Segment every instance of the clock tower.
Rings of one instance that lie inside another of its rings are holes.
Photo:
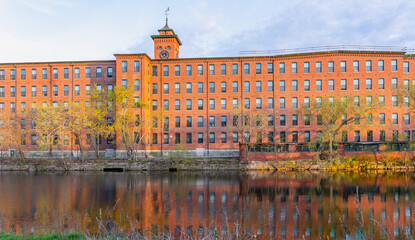
[[[153,38],[154,44],[154,59],[175,59],[179,58],[179,48],[182,44],[179,38],[175,33],[168,25],[167,10],[166,13],[166,23],[164,27],[158,30],[159,34],[157,35],[151,35],[152,40]]]

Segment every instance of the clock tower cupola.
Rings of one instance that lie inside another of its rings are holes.
[[[151,35],[152,40],[153,38],[154,44],[154,59],[175,59],[179,58],[179,48],[182,44],[179,38],[175,33],[168,25],[168,14],[169,8],[168,8],[165,13],[166,17],[166,22],[164,27],[158,30],[159,35]]]

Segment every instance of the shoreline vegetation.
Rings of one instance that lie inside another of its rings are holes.
[[[0,171],[28,171],[32,172],[53,171],[114,171],[118,172],[131,171],[225,171],[229,170],[246,171],[267,171],[290,172],[301,172],[308,171],[312,172],[337,171],[358,171],[362,172],[369,171],[415,171],[415,162],[409,159],[391,158],[384,158],[380,160],[367,159],[356,157],[336,157],[331,161],[321,160],[271,161],[252,161],[242,162],[237,158],[212,158],[208,159],[200,158],[183,158],[174,160],[166,159],[141,159],[130,161],[109,159],[78,161],[63,161],[59,159],[54,160],[46,159],[28,159],[24,162],[17,160],[4,160],[0,161]]]

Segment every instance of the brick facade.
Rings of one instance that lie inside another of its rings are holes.
[[[142,149],[153,150],[170,150],[170,143],[164,143],[163,136],[173,136],[174,146],[179,133],[181,142],[189,149],[238,149],[241,136],[234,143],[229,127],[232,123],[230,116],[233,110],[233,102],[237,101],[239,105],[244,104],[245,98],[250,100],[250,108],[243,111],[263,111],[274,117],[274,125],[267,127],[263,134],[263,142],[268,143],[267,132],[274,132],[274,142],[283,142],[281,133],[285,133],[285,142],[289,143],[293,142],[292,132],[298,132],[298,142],[305,142],[304,134],[309,132],[311,139],[315,138],[319,129],[314,118],[309,126],[305,126],[303,116],[298,116],[297,109],[293,107],[293,99],[297,98],[297,104],[299,108],[306,97],[312,99],[321,96],[359,96],[362,104],[366,96],[378,97],[384,95],[386,108],[378,111],[385,114],[385,124],[379,124],[379,114],[373,114],[373,125],[360,131],[360,141],[364,142],[368,141],[366,131],[373,130],[373,142],[380,141],[380,130],[385,131],[386,140],[392,139],[393,130],[397,130],[401,141],[406,130],[411,132],[413,123],[404,123],[404,114],[410,114],[400,101],[397,107],[392,107],[392,97],[398,93],[392,86],[392,79],[397,79],[397,86],[401,89],[405,82],[413,84],[415,64],[414,57],[403,52],[363,51],[337,51],[254,57],[178,58],[180,41],[177,35],[167,25],[159,31],[159,35],[153,35],[155,59],[151,58],[145,54],[115,54],[116,61],[55,62],[51,63],[22,63],[0,64],[0,87],[4,87],[4,96],[0,96],[0,103],[4,103],[4,111],[11,112],[11,103],[15,104],[17,118],[25,118],[25,113],[21,113],[21,103],[26,102],[26,111],[31,112],[31,103],[49,102],[75,101],[86,97],[86,86],[101,84],[101,88],[120,86],[125,82],[135,88],[134,95],[149,105],[150,109],[130,109],[143,119],[151,119],[154,114],[153,107],[157,105],[157,109],[163,108],[168,100],[168,110],[164,109],[164,116],[168,118],[169,124],[168,129],[163,129],[164,120],[159,120],[158,127],[145,137]],[[120,150],[122,146],[118,137],[116,145],[107,145],[106,141],[102,141],[101,150],[110,148]],[[161,59],[160,46],[162,50],[170,47],[169,58]],[[26,150],[34,150],[28,133],[26,137]],[[392,124],[392,113],[398,113],[398,124]],[[348,141],[354,141],[354,132],[348,131]],[[344,78],[347,83],[346,89],[342,89],[341,83]],[[221,126],[221,117],[226,117],[226,126]],[[36,96],[32,96],[32,86],[36,86]],[[297,125],[293,125],[293,115],[297,115]],[[32,69],[36,69],[36,79],[32,78]],[[15,97],[11,96],[11,87],[15,87]],[[354,88],[355,78],[359,83],[359,89]],[[280,99],[284,99],[285,109],[280,106]],[[44,97],[42,87],[47,86],[47,93]],[[256,105],[257,99],[261,99],[260,110]],[[26,96],[22,96],[22,87],[26,87]],[[384,79],[384,86],[379,86],[379,79]],[[203,126],[198,124],[198,118],[203,118]],[[335,84],[329,90],[329,83],[332,79]],[[214,117],[214,125],[209,124],[210,117]],[[273,108],[268,103],[269,99],[273,99]],[[383,60],[383,70],[377,65]],[[321,91],[316,85],[321,79]],[[54,86],[58,87],[58,94],[54,94]],[[285,125],[281,124],[282,116],[285,116]],[[29,128],[31,119],[26,119],[26,124]],[[366,85],[367,79],[371,79],[370,87]],[[108,76],[108,69],[112,69],[112,76]],[[226,142],[222,138],[222,133],[226,133]],[[22,76],[22,70],[26,70],[26,77]],[[79,85],[79,95],[74,92]],[[187,124],[187,118],[191,119],[191,125]],[[101,76],[96,72],[101,67]],[[199,101],[203,103],[203,107],[198,106]],[[187,103],[191,103],[191,107],[187,109]],[[89,67],[91,76],[86,73]],[[11,74],[15,71],[14,80]],[[309,80],[309,88],[305,85]],[[370,60],[371,66],[366,66]],[[353,63],[358,62],[358,68]],[[209,105],[214,101],[214,107]],[[203,140],[198,139],[199,134]]]

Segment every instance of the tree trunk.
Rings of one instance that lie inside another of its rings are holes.
[[[329,159],[327,160],[332,161],[333,151],[333,140],[334,139],[330,138],[329,143]]]
[[[23,163],[26,163],[26,159],[22,150],[19,144],[17,144],[17,148],[19,152],[19,153],[21,156]]]

